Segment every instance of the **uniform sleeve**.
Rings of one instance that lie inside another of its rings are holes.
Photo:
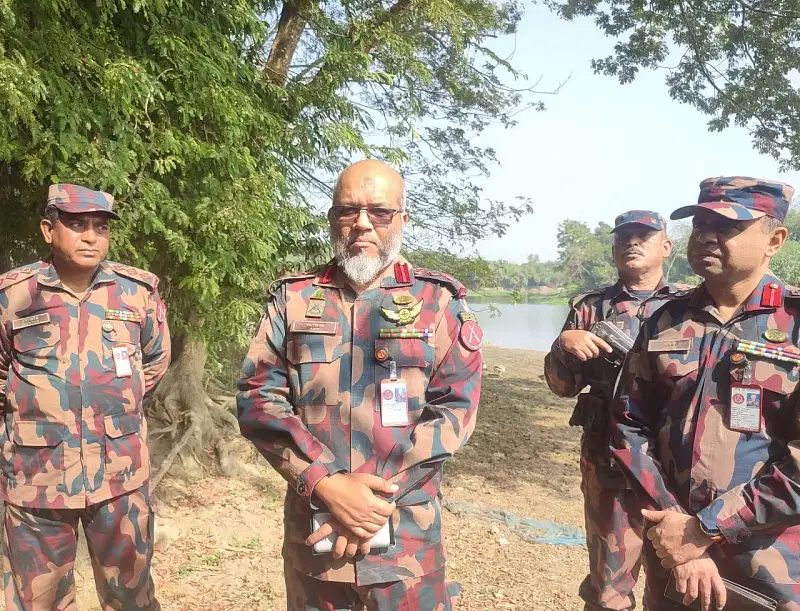
[[[651,509],[661,509],[680,508],[678,500],[666,483],[665,473],[654,452],[659,417],[663,404],[655,390],[651,363],[646,349],[649,325],[645,325],[625,361],[619,378],[611,408],[612,433],[611,450],[612,454],[641,499]]]
[[[738,543],[760,529],[777,527],[782,524],[796,524],[800,515],[800,394],[796,390],[790,398],[788,407],[793,415],[794,423],[789,429],[787,453],[779,459],[764,465],[751,480],[733,488],[722,494],[696,515],[709,534],[721,534],[729,543]]]
[[[11,357],[11,346],[10,342],[4,321],[0,318],[0,415],[4,414],[6,402],[7,384],[8,373]],[[5,419],[0,417],[0,438],[5,434]]]
[[[470,350],[459,338],[462,324],[459,314],[469,312],[461,300],[451,300],[436,328],[436,363],[426,392],[424,410],[413,429],[396,444],[385,461],[377,465],[376,474],[399,485],[400,490],[393,497],[399,498],[429,479],[440,469],[445,460],[466,443],[475,427],[481,387],[482,367],[482,350]]]
[[[303,498],[310,502],[315,485],[327,475],[348,470],[326,446],[309,431],[290,403],[290,392],[286,354],[285,296],[280,295],[269,302],[243,364],[237,395],[238,418],[242,435],[251,441],[266,459]]]
[[[582,362],[574,356],[563,351],[559,346],[559,337],[555,339],[549,353],[545,356],[544,365],[545,378],[551,391],[560,397],[574,397],[588,384],[583,372]],[[576,306],[571,306],[569,313],[563,326],[561,332],[569,330],[584,330],[583,318]]]
[[[164,376],[170,364],[171,358],[171,341],[168,327],[165,307],[159,296],[157,288],[149,295],[146,310],[146,318],[142,335],[143,370],[145,379],[145,391],[150,392]]]

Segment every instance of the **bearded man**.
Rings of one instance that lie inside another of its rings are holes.
[[[441,474],[444,461],[466,442],[474,428],[480,392],[482,332],[465,302],[465,287],[447,275],[411,266],[400,254],[403,232],[408,222],[403,178],[385,163],[369,160],[350,165],[339,177],[328,216],[335,258],[325,266],[278,280],[270,286],[267,306],[245,361],[237,399],[241,431],[286,480],[284,556],[288,611],[326,610],[427,611],[451,609],[452,588],[446,583],[442,528]]]

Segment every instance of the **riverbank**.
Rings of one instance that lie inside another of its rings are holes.
[[[560,305],[567,305],[573,294],[569,292],[565,292],[558,290],[551,290],[542,291],[541,289],[519,290],[510,290],[499,288],[485,288],[477,290],[470,290],[468,294],[468,301],[473,301],[479,303],[491,302],[508,303],[522,303],[537,304]]]
[[[484,378],[482,400],[475,432],[468,445],[446,464],[443,493],[452,510],[444,511],[449,578],[461,581],[465,592],[457,609],[473,611],[516,610],[580,611],[582,604],[575,592],[586,571],[587,556],[584,548],[532,543],[515,528],[513,520],[491,521],[489,510],[503,510],[518,518],[534,518],[582,528],[583,517],[578,458],[580,432],[567,424],[574,402],[552,396],[543,380],[543,353],[490,347],[483,351],[488,370]],[[163,611],[223,609],[227,611],[279,611],[285,608],[281,558],[283,481],[269,467],[254,460],[242,466],[239,476],[227,479],[210,475],[202,481],[189,484],[167,479],[157,491],[158,512],[154,572]],[[99,610],[91,583],[92,573],[84,548],[77,569],[80,611]],[[252,447],[242,440],[238,448],[241,455],[255,457]],[[469,514],[455,510],[464,505],[476,510]]]

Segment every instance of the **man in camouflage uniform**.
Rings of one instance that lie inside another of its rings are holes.
[[[335,259],[323,267],[279,280],[271,286],[267,308],[243,366],[238,405],[241,430],[289,484],[286,500],[284,549],[287,608],[291,611],[362,609],[385,611],[443,611],[452,608],[445,577],[440,486],[443,462],[467,441],[475,425],[482,366],[481,331],[463,299],[467,291],[451,277],[412,266],[399,254],[406,220],[403,179],[386,164],[365,160],[347,168],[338,179],[329,216]],[[394,534],[394,545],[370,550],[369,540],[390,521]],[[312,535],[312,513],[322,509],[334,517]],[[331,534],[335,541],[332,553],[314,553],[311,545]]]
[[[800,432],[797,397],[790,398],[798,382],[800,326],[800,291],[787,287],[767,269],[788,236],[783,224],[794,189],[781,183],[743,177],[704,179],[697,204],[674,211],[672,219],[694,216],[687,252],[690,265],[705,280],[699,287],[676,296],[646,321],[622,371],[612,408],[613,454],[648,509],[643,512],[648,521],[646,609],[662,611],[685,608],[667,601],[664,594],[670,571],[685,601],[699,599],[703,609],[724,606],[726,593],[719,575],[777,600],[780,611],[800,610]]]
[[[0,434],[2,449],[0,479],[6,506],[3,554],[5,611],[76,610],[73,572],[79,520],[83,524],[92,561],[98,595],[104,610],[159,610],[150,573],[153,525],[147,486],[150,470],[142,398],[162,378],[170,362],[170,343],[164,308],[157,291],[158,278],[147,272],[104,260],[109,246],[109,220],[120,218],[112,209],[112,196],[71,184],[52,185],[40,230],[52,250],[52,258],[0,275],[0,395],[3,407]]]
[[[632,210],[615,218],[613,258],[619,274],[618,283],[573,298],[563,329],[545,360],[545,376],[551,390],[560,396],[573,397],[588,385],[590,391],[580,394],[571,422],[572,426],[583,426],[580,462],[590,571],[578,590],[586,609],[632,609],[635,605],[633,591],[641,566],[642,522],[635,496],[619,469],[612,464],[608,450],[610,435],[609,409],[614,385],[618,375],[620,359],[610,359],[611,347],[591,331],[596,322],[608,320],[633,339],[637,335],[640,322],[637,312],[646,317],[678,290],[664,283],[663,262],[671,253],[672,245],[666,234],[666,221],[654,211]]]

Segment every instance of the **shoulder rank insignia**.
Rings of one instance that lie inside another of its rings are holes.
[[[395,311],[382,307],[381,306],[381,311],[384,317],[391,322],[401,325],[406,325],[412,323],[420,314],[423,304],[423,299],[414,304],[409,307],[402,307]]]

